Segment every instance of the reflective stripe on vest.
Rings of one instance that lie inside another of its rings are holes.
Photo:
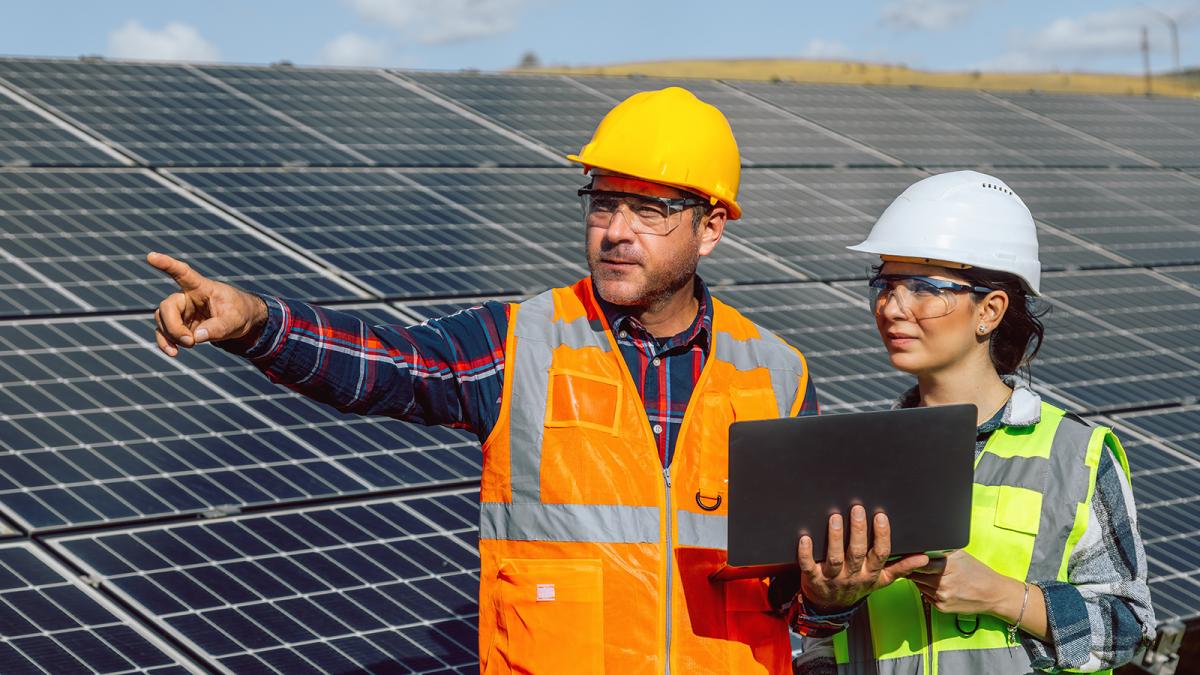
[[[581,316],[570,321],[555,319],[555,291],[547,291],[521,304],[514,324],[515,354],[509,355],[507,376],[513,378],[509,415],[511,504],[483,504],[481,515],[481,538],[489,539],[578,542],[658,542],[658,512],[650,506],[635,513],[619,509],[605,510],[598,505],[542,504],[540,482],[543,438],[549,394],[549,375],[555,349],[562,345],[576,350],[593,347],[607,353],[612,349],[604,323]],[[778,415],[787,417],[799,391],[800,381],[796,376],[799,357],[779,337],[758,327],[760,336],[740,341],[724,330],[714,316],[713,350],[710,358],[728,363],[738,370],[766,369],[769,373]],[[726,517],[679,510],[679,544],[683,546],[726,549]]]
[[[1029,581],[1065,580],[1070,553],[1087,527],[1100,452],[1108,445],[1123,468],[1127,466],[1121,446],[1108,429],[1094,427],[1043,402],[1041,421],[1033,427],[1005,428],[994,433],[977,460],[974,477],[976,501],[972,508],[971,540],[966,550],[979,559],[990,558],[993,569]],[[1021,645],[1007,643],[1006,624],[990,616],[973,616],[974,632],[961,631],[955,622],[962,618],[930,609],[931,625],[924,635],[911,627],[924,624],[922,602],[911,582],[904,580],[873,594],[860,612],[881,625],[874,638],[856,622],[835,638],[835,651],[841,672],[922,673],[921,656],[929,654],[928,635],[932,633],[934,658],[929,673],[1029,673],[1030,659]],[[855,664],[864,655],[879,659],[873,664]],[[877,642],[882,652],[877,658],[874,652]]]

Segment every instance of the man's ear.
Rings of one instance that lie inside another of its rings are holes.
[[[700,222],[698,234],[700,238],[699,255],[706,256],[710,254],[722,237],[728,217],[728,210],[723,206],[719,205],[712,208],[707,216]]]

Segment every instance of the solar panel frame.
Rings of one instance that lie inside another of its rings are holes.
[[[0,169],[0,215],[5,227],[0,233],[0,255],[18,263],[0,274],[0,311],[12,315],[43,315],[65,311],[146,311],[175,289],[170,279],[144,262],[145,254],[155,249],[181,258],[203,273],[251,290],[325,300],[366,298],[368,294],[226,214],[207,205],[155,173],[142,169]],[[65,297],[60,310],[32,292],[56,292]]]
[[[71,130],[55,123],[47,113],[22,102],[17,95],[0,84],[0,166],[122,166],[127,164],[110,151],[103,150]]]
[[[557,166],[561,162],[486,127],[394,82],[380,70],[295,68],[289,67],[260,68],[231,66],[197,66],[201,72],[318,132],[363,157],[366,164],[397,166],[451,166],[464,167],[487,166]]]
[[[188,66],[149,63],[77,62],[62,60],[0,58],[0,82],[92,135],[104,139],[124,153],[150,166],[229,165],[353,165],[361,161],[322,139],[205,80]]]
[[[1004,92],[989,93],[1036,113],[1132,151],[1156,163],[1170,167],[1200,167],[1200,126],[1194,122],[1198,105],[1187,101],[1158,98],[1152,99],[1130,96],[1077,95]]]
[[[479,442],[465,433],[443,428],[425,428],[388,419],[343,415],[274,385],[244,361],[208,345],[187,353],[178,361],[157,354],[149,319],[88,318],[80,319],[0,323],[0,447],[0,510],[27,533],[202,513],[407,488],[460,485],[478,480]],[[371,306],[366,313],[394,315],[397,323],[410,324],[409,317],[382,306]]]
[[[84,584],[78,576],[35,543],[24,541],[0,543],[0,612],[5,618],[0,634],[0,669],[7,673],[46,672],[141,673],[156,675],[176,675],[180,673],[204,673],[202,667],[101,594]]]
[[[59,536],[46,542],[59,555],[85,571],[105,589],[146,617],[156,628],[207,659],[220,672],[244,672],[282,663],[294,664],[295,672],[331,672],[337,668],[404,667],[420,672],[477,668],[475,615],[478,583],[477,506],[475,491],[455,491],[396,498],[377,498],[238,516],[203,522],[133,527],[122,530]]]
[[[408,172],[398,169],[196,169],[171,171],[171,175],[264,231],[269,232],[381,298],[399,299],[514,292],[530,292],[563,283],[582,273],[581,261],[567,258],[516,228],[508,227],[411,179]]]

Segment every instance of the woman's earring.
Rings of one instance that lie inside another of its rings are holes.
[[[986,331],[986,327],[984,324],[980,324],[977,330],[980,335],[983,335]]]

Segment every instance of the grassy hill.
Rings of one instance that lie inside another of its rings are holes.
[[[842,61],[775,59],[739,59],[735,60],[688,60],[626,63],[601,66],[553,66],[519,69],[523,72],[610,75],[630,75],[772,81],[790,81],[807,83],[883,85],[1014,91],[1032,90],[1084,94],[1116,94],[1137,95],[1146,94],[1145,77],[1131,75],[1069,72],[1027,73],[953,72],[922,71],[896,65]],[[1192,69],[1175,74],[1154,76],[1150,87],[1154,95],[1200,97],[1200,70]]]

